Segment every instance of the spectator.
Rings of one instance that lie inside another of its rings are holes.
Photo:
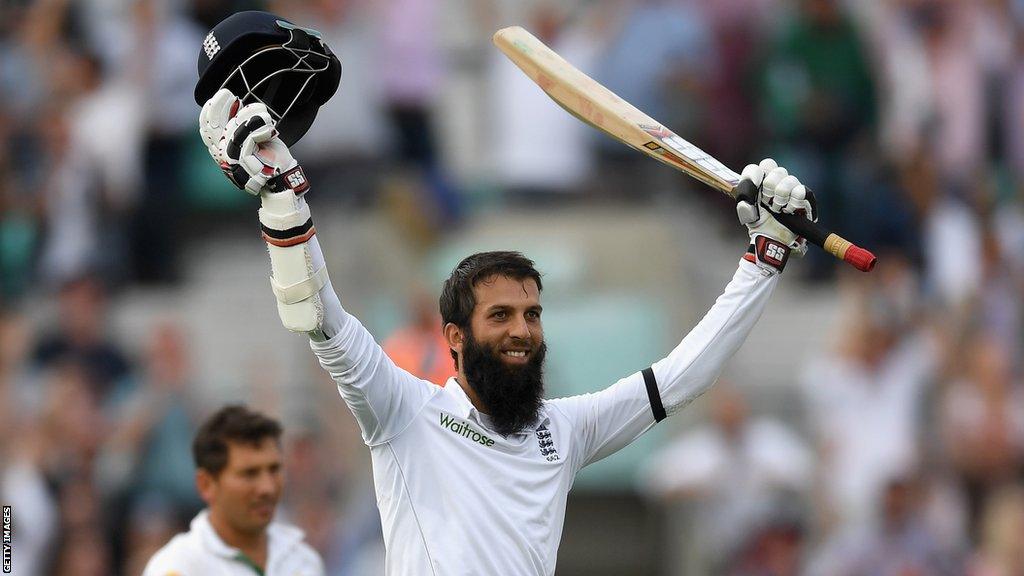
[[[942,433],[947,458],[962,481],[967,499],[973,541],[979,541],[984,504],[1000,486],[1016,478],[1024,463],[1024,388],[1012,378],[1010,354],[1001,341],[980,332],[971,336],[965,346],[963,358],[958,364],[963,370],[944,392],[940,406]]]
[[[588,129],[552,103],[520,70],[498,51],[489,55],[490,106],[489,115],[493,120],[493,153],[490,159],[499,184],[513,195],[539,198],[576,192],[580,190],[593,163],[588,147]],[[529,16],[538,37],[561,55],[585,72],[593,72],[597,48],[593,32],[582,25],[571,25],[556,6],[537,6]]]
[[[296,158],[302,159],[304,169],[317,189],[331,192],[331,196],[342,196],[351,204],[364,205],[375,200],[374,193],[380,184],[379,172],[386,157],[387,135],[387,122],[382,104],[382,72],[376,55],[379,45],[373,3],[365,0],[296,2],[292,0],[275,1],[272,11],[291,18],[299,25],[307,25],[319,31],[335,53],[341,56],[344,70],[342,82],[335,96],[319,109],[315,123],[294,149]]]
[[[856,205],[859,190],[847,189],[850,179],[846,176],[865,170],[861,165],[854,169],[853,161],[865,158],[853,151],[870,140],[876,123],[876,88],[861,35],[839,0],[799,0],[796,15],[769,44],[759,80],[762,123],[774,137],[781,155],[793,155],[794,170],[807,177],[801,181],[816,191],[822,223],[837,225],[847,219],[849,207]],[[811,272],[819,278],[832,269],[832,262],[812,256],[816,268]]]
[[[1024,488],[1019,484],[1004,486],[993,492],[986,503],[984,517],[982,524],[982,535],[978,549],[970,563],[966,573],[970,576],[1010,576],[1024,573],[1024,547],[1020,546],[1024,539]]]
[[[941,306],[954,310],[962,310],[969,306],[982,287],[986,273],[998,280],[999,270],[985,270],[986,256],[985,223],[978,210],[987,201],[980,198],[983,186],[976,184],[959,188],[948,180],[938,180],[935,189],[919,191],[929,195],[921,197],[923,210],[922,245],[927,246],[948,246],[946,253],[941,255],[932,250],[926,251],[925,256],[926,279],[930,289],[939,300]],[[925,169],[939,177],[940,173],[933,164]]]
[[[823,575],[834,576],[921,574],[936,576],[962,574],[962,568],[952,555],[941,548],[938,541],[924,520],[922,503],[925,495],[920,480],[914,477],[899,477],[886,482],[878,505],[880,512],[875,528],[862,527],[839,537],[827,545],[811,563],[807,572],[810,576]]]
[[[53,501],[31,492],[17,497],[17,501],[30,504],[26,511],[42,511],[40,531],[33,537],[45,543],[43,550],[49,553],[45,558],[52,574],[81,574],[87,576],[110,573],[110,548],[103,516],[104,508],[92,478],[93,467],[107,429],[82,366],[69,362],[54,370],[45,385],[48,395],[40,423],[38,443],[30,446],[31,452],[23,463],[34,468],[24,468],[22,482],[44,480]],[[46,534],[47,512],[51,505],[58,511],[53,533]],[[16,484],[12,487],[26,487],[31,485]]]
[[[191,432],[198,424],[198,410],[191,395],[192,374],[184,335],[179,327],[172,324],[162,324],[155,327],[148,347],[143,376],[137,390],[118,407],[114,432],[105,442],[107,468],[103,471],[111,488],[130,482],[129,490],[135,500],[163,499],[181,519],[190,518],[202,507],[194,489],[194,469],[190,453]]]
[[[13,559],[14,572],[20,574],[42,574],[58,532],[58,507],[50,488],[46,468],[48,458],[46,436],[38,414],[40,407],[32,404],[32,398],[26,398],[24,392],[37,386],[34,380],[26,382],[22,374],[31,342],[30,325],[27,319],[21,315],[0,310],[0,436],[4,441],[0,443],[0,500],[13,506],[18,518],[32,518],[31,522],[19,523],[19,529],[15,531],[13,545],[19,552]]]
[[[977,3],[942,0],[920,1],[915,8],[925,48],[931,82],[933,119],[921,135],[923,145],[930,147],[941,168],[944,179],[967,179],[979,169],[986,150],[984,63],[980,54],[977,22],[980,8]]]
[[[23,411],[21,389],[29,386],[20,386],[33,342],[33,335],[30,320],[23,314],[12,309],[6,310],[0,307],[0,432],[4,437],[27,419],[28,415]]]
[[[146,537],[159,526],[142,525],[135,522],[140,509],[151,509],[154,514],[165,514],[172,529],[184,528],[188,522],[203,506],[194,489],[194,468],[190,453],[191,436],[199,421],[189,359],[184,335],[178,326],[165,322],[154,327],[147,351],[139,386],[109,411],[113,424],[111,434],[106,437],[96,471],[102,493],[107,500],[107,517],[113,526],[113,551],[115,563],[139,561],[129,555],[140,552],[131,547],[143,545],[135,541],[150,542]],[[157,548],[153,548],[140,560],[145,561]]]
[[[59,534],[59,509],[51,491],[44,466],[46,455],[41,429],[37,426],[23,426],[12,430],[16,433],[4,436],[9,439],[16,439],[19,446],[1,446],[4,463],[0,467],[0,499],[11,506],[18,529],[14,532],[12,545],[17,552],[13,557],[13,573],[29,575],[44,574],[44,566],[48,565],[56,538]],[[21,522],[23,518],[32,521]]]
[[[749,88],[760,48],[766,43],[776,24],[774,17],[778,12],[776,0],[720,0],[713,2],[689,2],[688,10],[702,10],[709,25],[717,57],[716,66],[709,67],[707,80],[707,96],[703,102],[709,117],[700,131],[700,142],[706,143],[706,150],[729,166],[743,166],[760,152],[751,148],[759,139],[751,132],[761,129],[757,116],[758,94]]]
[[[106,78],[100,57],[81,48],[60,50],[55,56],[52,68],[54,89],[68,98],[67,108],[58,108],[63,114],[47,120],[62,123],[50,138],[50,165],[51,179],[48,185],[47,217],[49,221],[49,232],[43,257],[45,277],[56,282],[90,269],[99,270],[108,279],[122,279],[129,273],[125,265],[127,220],[135,205],[141,177],[141,159],[142,112],[138,88],[124,81],[114,82]]]
[[[807,412],[818,453],[818,469],[822,482],[821,500],[816,507],[823,527],[844,529],[870,524],[886,482],[921,462],[922,453],[918,441],[921,431],[924,395],[936,372],[937,352],[933,337],[919,326],[914,307],[916,283],[907,265],[890,259],[879,268],[876,278],[886,280],[881,284],[862,285],[852,294],[842,331],[843,340],[835,349],[819,355],[805,367],[801,378]]]
[[[348,485],[349,478],[333,464],[332,452],[323,433],[318,430],[298,430],[288,441],[285,464],[289,487],[282,500],[282,516],[306,532],[307,540],[323,557],[329,574],[358,576],[383,572],[384,554],[380,520],[376,510],[372,489],[353,491]]]
[[[596,65],[595,78],[615,93],[652,117],[674,126],[681,134],[696,125],[697,111],[685,105],[699,102],[699,80],[707,77],[717,58],[703,11],[686,11],[680,3],[663,0],[643,0],[639,2],[623,2],[618,18],[618,28],[609,37]],[[616,156],[629,149],[612,140],[608,147],[604,138],[599,146]],[[686,112],[679,123],[670,121],[678,113]]]
[[[681,3],[670,0],[643,0],[636,2],[615,2],[620,9],[615,22],[606,33],[605,43],[595,57],[594,78],[622,98],[647,114],[684,135],[696,134],[701,125],[704,81],[709,77],[718,57],[702,10],[685,10]],[[615,140],[603,137],[596,140],[603,170],[597,184],[614,192],[629,190],[631,195],[656,188],[646,169],[649,161]],[[687,136],[700,141],[696,136]]]
[[[7,121],[0,109],[0,305],[4,302],[16,302],[28,291],[32,278],[33,259],[40,231],[39,222],[43,204],[37,194],[25,193],[22,188],[23,184],[14,180],[20,176],[9,164],[9,160],[5,156],[4,144],[10,138],[5,125]]]
[[[797,436],[782,423],[768,418],[751,419],[746,399],[735,388],[721,382],[711,391],[712,423],[682,435],[649,458],[643,477],[646,492],[666,502],[690,501],[696,506],[694,522],[695,541],[691,551],[704,556],[699,562],[702,572],[719,573],[739,542],[749,537],[756,540],[753,534],[779,499],[797,498],[810,488],[812,469],[811,452]],[[765,526],[765,538],[772,539],[770,527]]]
[[[848,148],[857,138],[869,135],[875,120],[875,86],[860,33],[838,0],[800,0],[796,15],[771,42],[761,82],[765,90],[763,120],[776,136],[803,148],[813,149],[830,159]],[[794,84],[805,86],[805,90],[791,90]]]
[[[124,24],[131,34],[133,50],[127,66],[145,95],[147,104],[139,136],[141,177],[145,183],[141,188],[127,226],[131,244],[132,270],[135,280],[144,283],[165,283],[178,280],[181,274],[179,256],[182,243],[182,218],[185,205],[183,167],[193,139],[197,113],[192,94],[196,70],[196,53],[204,33],[172,3],[145,0],[132,5],[130,22]]]
[[[68,532],[59,547],[56,556],[55,568],[51,573],[63,576],[108,576],[113,572],[109,552],[108,542],[103,538],[100,526],[92,526],[76,531]]]
[[[1004,220],[998,213],[993,215],[982,234],[983,251],[981,288],[974,294],[967,313],[979,329],[990,334],[993,339],[999,341],[1004,349],[1012,351],[1024,347],[1024,302],[1024,268],[1013,262],[1011,254],[1017,250],[1016,244],[1024,246],[1024,221],[1018,223],[1023,226],[1017,230],[1001,229],[1001,225],[1009,227],[1015,224],[1012,206],[1005,205],[995,210],[1008,212]],[[1024,366],[1010,359],[1011,370],[1018,369]]]
[[[745,538],[736,558],[730,559],[728,571],[729,576],[797,576],[803,573],[803,563],[806,532],[802,515],[782,506],[774,506],[766,512]]]
[[[385,340],[383,347],[386,353],[399,367],[403,368],[415,376],[443,387],[448,379],[456,374],[449,348],[441,331],[441,320],[436,311],[436,305],[423,289],[418,289],[410,300],[412,321],[408,326],[400,329]]]
[[[379,62],[382,78],[382,93],[390,126],[394,152],[393,156],[404,169],[409,171],[422,183],[418,188],[422,193],[417,200],[419,221],[426,221],[436,231],[454,223],[462,216],[461,200],[446,169],[438,136],[437,101],[447,77],[447,64],[440,35],[442,18],[440,11],[442,4],[439,0],[398,0],[377,5],[382,11],[379,32],[381,37]]]
[[[103,440],[109,431],[95,394],[95,388],[89,377],[85,366],[75,361],[66,361],[49,372],[41,387],[46,395],[41,416],[44,455],[41,461],[45,463],[48,480],[58,486],[77,480],[91,479],[94,462],[101,448]],[[62,512],[68,511],[62,507]]]
[[[68,359],[80,364],[85,370],[88,384],[99,403],[104,403],[117,388],[126,386],[131,367],[127,354],[108,336],[108,294],[102,278],[91,274],[84,274],[64,282],[58,293],[57,324],[47,331],[35,344],[31,356],[33,364],[38,368],[51,368]]]
[[[1014,23],[1017,27],[1014,36],[1014,57],[1010,66],[1004,88],[1004,98],[1002,103],[1000,121],[1007,123],[1003,133],[1005,156],[1008,167],[1018,182],[1024,180],[1024,32],[1024,19],[1019,19]]]
[[[436,0],[404,0],[386,5],[382,17],[382,77],[385,97],[398,151],[397,157],[403,161],[428,164],[437,160],[435,129],[432,125],[433,107],[440,93],[445,73],[445,65],[438,30],[440,6]]]

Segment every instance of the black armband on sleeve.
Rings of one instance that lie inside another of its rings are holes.
[[[667,416],[666,412],[664,408],[653,370],[651,367],[643,369],[642,373],[650,403],[653,415],[656,422],[664,420]]]

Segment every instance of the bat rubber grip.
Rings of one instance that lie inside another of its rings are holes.
[[[773,212],[774,217],[793,232],[805,238],[812,243],[820,247],[837,258],[850,264],[859,270],[866,272],[873,270],[877,259],[871,252],[855,245],[849,241],[800,215]]]
[[[854,245],[851,245],[843,259],[859,270],[867,272],[872,270],[876,263],[877,259],[874,254],[867,250]]]

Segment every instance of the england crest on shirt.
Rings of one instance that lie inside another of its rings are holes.
[[[560,458],[555,447],[549,429],[543,424],[536,430],[536,435],[538,440],[538,444],[541,454],[545,457],[547,461],[558,461]]]

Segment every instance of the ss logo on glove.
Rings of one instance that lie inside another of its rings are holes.
[[[775,244],[768,244],[766,251],[766,257],[779,262],[783,259],[785,255],[785,251],[783,247],[779,245]]]

